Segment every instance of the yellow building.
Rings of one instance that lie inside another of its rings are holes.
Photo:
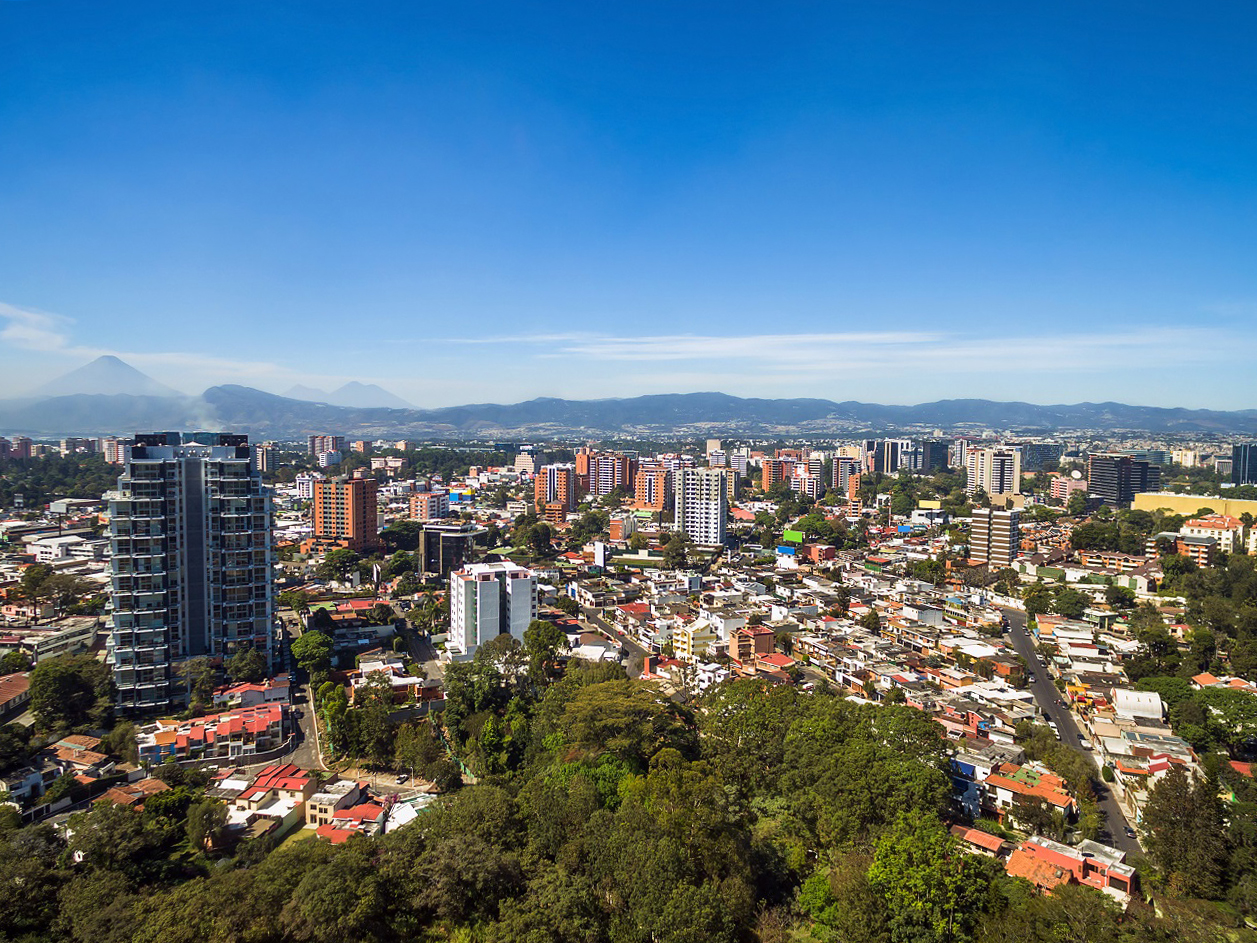
[[[1217,513],[1239,518],[1245,511],[1257,517],[1257,500],[1249,500],[1199,495],[1183,495],[1160,492],[1136,493],[1131,506],[1133,510],[1153,511],[1163,509],[1182,515],[1193,516],[1202,508],[1209,508]]]
[[[692,663],[708,656],[709,650],[719,639],[718,628],[706,619],[701,617],[690,623],[674,628],[671,636],[677,658],[683,662]]]

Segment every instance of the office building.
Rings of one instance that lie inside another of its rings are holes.
[[[115,489],[107,494],[111,546],[110,633],[106,650],[117,692],[116,705],[124,711],[166,710],[188,690],[178,671],[181,663],[197,657],[227,658],[243,648],[255,648],[271,665],[273,629],[270,497],[255,469],[246,436],[164,433],[136,436]]]
[[[967,479],[966,494],[973,495],[979,488],[990,496],[1020,493],[1021,453],[1017,448],[1006,449],[985,448],[968,450],[966,460]]]
[[[351,448],[353,452],[365,455],[369,455],[371,451],[371,442],[364,440],[356,440],[351,443]]]
[[[1237,485],[1244,485],[1257,484],[1257,443],[1245,443],[1232,446],[1231,459],[1230,480]]]
[[[522,643],[525,631],[537,614],[537,577],[532,571],[510,563],[472,564],[449,575],[450,606],[450,629],[446,644],[449,651],[461,657],[471,656],[478,647],[503,634],[508,634]]]
[[[312,496],[313,508],[313,540],[310,546],[322,550],[344,548],[359,552],[374,548],[378,542],[378,486],[375,478],[347,479],[314,479]]]
[[[985,508],[975,508],[972,512],[970,527],[969,558],[972,562],[984,564],[993,569],[1010,566],[1020,551],[1020,511],[1015,509],[1009,510],[1000,510]]]
[[[545,452],[532,446],[520,446],[519,451],[513,462],[514,469],[519,473],[536,474],[539,468],[545,464]]]
[[[726,536],[728,505],[728,472],[723,469],[682,469],[677,472],[675,487],[675,524],[697,544],[705,546],[719,546],[724,544]]]
[[[789,479],[789,484],[792,491],[805,495],[814,500],[818,500],[823,496],[825,489],[820,475],[806,474],[796,474]]]
[[[424,521],[444,519],[449,516],[450,510],[449,495],[447,491],[441,490],[413,492],[409,498],[410,519],[417,521]]]
[[[1137,493],[1156,492],[1160,486],[1160,468],[1147,462],[1122,454],[1094,454],[1089,457],[1088,476],[1088,489],[1091,496],[1101,499],[1104,503],[1115,506],[1129,504]]]
[[[552,524],[564,524],[568,515],[576,506],[580,499],[578,480],[574,463],[544,465],[537,470],[534,480],[534,501],[537,514]]]
[[[1063,453],[1063,445],[1058,443],[1028,442],[1017,445],[1022,455],[1022,470],[1029,472],[1037,472],[1043,469],[1046,465],[1059,463]]]
[[[476,540],[486,533],[485,529],[470,522],[445,523],[429,522],[424,524],[419,534],[418,565],[421,574],[442,577],[475,561],[477,554]]]

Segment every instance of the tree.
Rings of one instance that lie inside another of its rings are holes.
[[[893,938],[947,941],[965,938],[981,910],[987,886],[995,877],[995,866],[989,860],[965,853],[936,816],[915,811],[902,813],[878,841],[868,876],[869,884],[882,895],[888,904]]]
[[[664,547],[663,558],[663,566],[667,569],[683,569],[688,563],[689,555],[692,545],[692,541],[682,530],[673,535]]]
[[[40,724],[44,729],[62,729],[84,725],[105,726],[113,712],[114,688],[111,671],[105,664],[88,655],[58,656],[42,661],[31,671],[30,682],[31,708]]]
[[[1172,766],[1169,772],[1153,788],[1144,810],[1142,825],[1150,854],[1173,886],[1182,893],[1211,898],[1219,896],[1222,890],[1225,864],[1225,837],[1217,785],[1206,779],[1192,778],[1179,766]]]
[[[1080,517],[1086,513],[1088,501],[1083,491],[1075,490],[1070,495],[1066,505],[1066,512],[1069,516]]]
[[[307,612],[309,609],[310,598],[308,593],[298,590],[286,590],[278,594],[278,600],[281,605],[292,610],[297,613]]]
[[[403,724],[398,728],[394,744],[394,761],[397,768],[406,769],[413,775],[417,769],[425,772],[444,754],[430,723],[424,722]]]
[[[628,543],[629,549],[634,552],[639,552],[646,549],[649,545],[649,541],[645,534],[635,532],[630,537]]]
[[[1055,611],[1066,618],[1075,619],[1081,618],[1090,602],[1089,597],[1074,589],[1066,587],[1060,590],[1056,595],[1054,606]]]
[[[17,650],[12,650],[5,653],[0,659],[0,675],[31,670],[31,660],[24,652]]]
[[[551,668],[556,664],[558,653],[567,649],[567,637],[553,623],[543,620],[533,620],[525,630],[523,642],[524,652],[528,659],[528,676],[534,684],[548,683],[551,678]]]
[[[351,570],[355,569],[360,561],[358,554],[346,548],[335,548],[326,553],[323,560],[317,565],[315,572],[320,579],[342,581],[346,579]]]
[[[550,525],[544,521],[540,521],[529,528],[525,536],[525,542],[535,555],[546,555],[552,550],[553,531]]]
[[[198,850],[211,850],[219,845],[225,832],[228,814],[226,806],[218,800],[207,798],[188,807],[186,822],[186,831],[189,844]]]
[[[254,683],[262,681],[266,676],[266,660],[264,655],[253,647],[249,646],[240,650],[227,659],[225,667],[228,677],[235,683],[249,682]]]
[[[880,617],[875,609],[869,608],[860,618],[859,623],[863,628],[870,632],[875,634],[880,633],[881,627]]]
[[[137,727],[133,722],[124,721],[117,724],[102,740],[102,750],[108,754],[119,756],[124,762],[138,764]]]
[[[331,638],[318,631],[307,631],[291,643],[291,652],[298,665],[312,673],[330,670],[333,647]]]
[[[567,595],[561,595],[556,598],[554,606],[561,611],[570,616],[577,617],[581,615],[581,609],[580,605],[576,599]]]
[[[353,719],[354,747],[358,753],[380,767],[387,766],[394,753],[394,737],[389,718],[394,708],[393,690],[389,676],[382,672],[373,672],[355,691],[352,715]]]
[[[1134,591],[1128,588],[1111,585],[1105,589],[1105,600],[1108,605],[1116,609],[1130,609],[1136,605],[1136,596]]]

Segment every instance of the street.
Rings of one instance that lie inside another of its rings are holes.
[[[1047,667],[1035,649],[1035,643],[1028,630],[1026,613],[1008,607],[1002,610],[1009,623],[1008,637],[1013,648],[1026,662],[1036,680],[1028,686],[1045,718],[1056,723],[1063,743],[1085,754],[1094,762],[1095,755],[1081,746],[1080,732],[1071,712],[1061,702],[1062,696],[1053,683]],[[1098,778],[1094,783],[1099,807],[1106,817],[1106,831],[1101,834],[1100,841],[1125,852],[1140,852],[1141,848],[1137,840],[1129,837],[1126,831],[1129,824],[1123,811],[1107,784]]]

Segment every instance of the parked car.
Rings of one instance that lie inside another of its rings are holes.
[[[396,782],[399,786],[407,782],[409,778],[409,774],[402,774],[397,777]]]
[[[1128,837],[1133,839],[1137,838],[1136,833],[1134,829],[1128,825],[1125,828],[1125,832]]]

